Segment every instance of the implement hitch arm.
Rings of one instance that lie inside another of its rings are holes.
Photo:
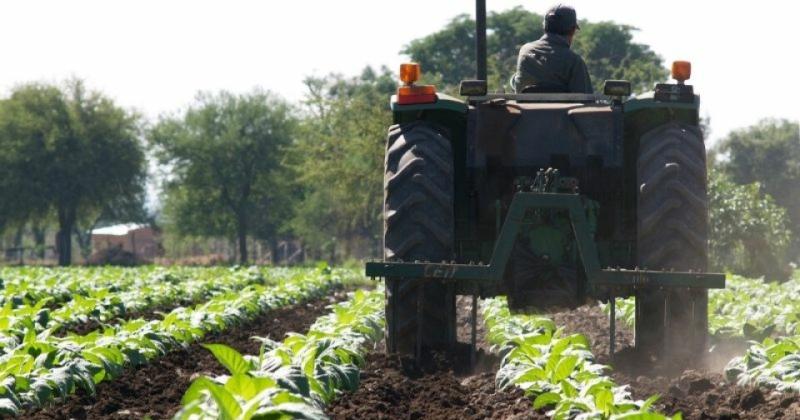
[[[454,280],[458,282],[498,283],[502,280],[515,240],[527,211],[533,209],[567,210],[568,212],[589,288],[606,287],[621,287],[644,288],[648,287],[705,288],[725,288],[725,274],[714,273],[655,271],[632,269],[602,269],[599,262],[597,250],[589,229],[581,196],[574,194],[522,192],[515,195],[495,246],[489,265],[479,265],[414,262],[368,262],[366,266],[366,276],[373,277]]]

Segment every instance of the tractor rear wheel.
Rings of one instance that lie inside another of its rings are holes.
[[[706,156],[702,134],[697,127],[678,123],[670,123],[647,132],[640,140],[637,163],[638,189],[637,217],[638,221],[637,253],[639,267],[652,270],[707,271],[708,251],[707,247],[708,223]],[[648,354],[664,359],[683,360],[703,353],[707,345],[708,290],[704,289],[681,289],[677,290],[641,290],[636,297],[635,339],[637,348]]]
[[[451,143],[442,130],[428,122],[420,121],[392,126],[389,130],[385,162],[384,197],[384,256],[387,261],[426,261],[439,262],[452,259],[454,246],[453,181],[453,160]],[[387,351],[413,355],[423,348],[443,348],[455,341],[455,297],[452,289],[442,283],[412,279],[386,278]]]

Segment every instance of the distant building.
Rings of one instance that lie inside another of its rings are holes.
[[[105,227],[92,230],[92,246],[95,252],[111,248],[118,248],[133,253],[136,257],[144,259],[151,260],[159,254],[159,239],[157,234],[151,226],[143,224],[122,224]]]

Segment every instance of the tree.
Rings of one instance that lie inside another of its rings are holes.
[[[605,79],[625,79],[631,81],[634,93],[651,89],[654,83],[666,80],[668,73],[661,58],[646,45],[632,42],[635,27],[609,22],[594,22],[581,21],[581,31],[576,36],[573,47],[576,52],[582,55],[589,69],[596,91],[601,91]],[[461,80],[474,78],[476,73],[475,63],[474,22],[468,15],[458,15],[440,31],[412,41],[401,51],[422,65],[423,74],[432,80],[440,80],[452,90]],[[519,49],[524,44],[537,39],[543,35],[542,16],[525,10],[521,6],[506,11],[490,13],[487,18],[487,66],[490,90],[507,86],[507,82],[515,70]]]
[[[753,126],[733,131],[717,145],[717,153],[727,158],[718,164],[733,182],[740,184],[759,183],[767,194],[773,197],[776,204],[787,209],[787,214],[790,220],[789,229],[793,230],[795,241],[793,248],[795,258],[800,250],[800,209],[800,147],[800,124],[788,120],[766,119]]]
[[[119,107],[109,98],[96,91],[88,91],[81,80],[71,80],[62,87],[34,83],[22,85],[14,89],[10,97],[3,102],[0,112],[0,146],[5,151],[0,166],[7,166],[6,171],[12,173],[10,181],[5,184],[4,196],[17,197],[7,213],[13,219],[39,219],[50,211],[55,211],[58,223],[57,244],[60,265],[71,264],[71,239],[76,223],[82,215],[100,208],[110,201],[142,194],[146,165],[143,148],[139,140],[139,116]]]
[[[791,232],[788,228],[789,220],[785,209],[778,206],[770,195],[764,194],[759,183],[740,185],[733,182],[722,172],[712,169],[709,173],[710,243],[710,258],[712,267],[717,270],[729,270],[740,274],[752,276],[764,276],[768,279],[777,280],[786,280],[791,273],[787,252],[791,241]]]
[[[367,67],[359,77],[347,78],[337,75],[307,79],[306,117],[303,121],[302,134],[293,148],[293,157],[302,196],[292,223],[293,231],[308,244],[334,255],[336,243],[345,244],[344,255],[351,256],[350,246],[359,240],[364,241],[373,249],[378,249],[381,227],[383,160],[386,133],[391,121],[388,98],[397,86],[394,75],[385,67],[378,71]]]
[[[166,185],[165,212],[169,225],[181,235],[222,236],[238,239],[240,263],[248,262],[247,236],[256,229],[270,231],[270,227],[280,223],[271,210],[281,208],[283,169],[284,150],[292,140],[297,123],[288,104],[271,93],[257,90],[248,94],[237,95],[224,91],[216,94],[202,93],[182,117],[163,117],[150,132],[149,136],[156,148],[160,162],[173,168],[173,178]]]

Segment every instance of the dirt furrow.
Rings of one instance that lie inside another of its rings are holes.
[[[612,365],[610,376],[619,384],[629,384],[634,398],[644,399],[654,394],[662,395],[657,406],[663,412],[670,414],[680,411],[686,419],[767,419],[800,418],[800,398],[795,394],[781,393],[747,387],[740,387],[726,382],[722,374],[725,363],[737,354],[743,354],[743,348],[735,342],[718,343],[708,355],[699,355],[693,366],[671,371],[655,368],[646,360],[642,360],[632,352],[633,332],[627,326],[617,323],[616,344],[617,352],[613,359],[609,359],[609,319],[598,306],[589,306],[570,311],[552,314],[552,319],[568,333],[578,332],[587,336],[592,344],[592,350],[600,363]]]
[[[415,366],[410,359],[385,354],[382,344],[367,357],[367,366],[362,370],[360,388],[352,394],[345,394],[327,407],[327,414],[334,419],[476,419],[533,419],[548,418],[543,414],[533,410],[531,401],[519,390],[499,391],[495,389],[495,373],[499,365],[499,360],[488,352],[483,320],[479,318],[477,333],[478,348],[476,365],[474,369],[462,368],[469,365],[469,350],[467,345],[459,346],[455,352],[437,355],[422,366]],[[469,299],[459,299],[458,313],[459,331],[459,342],[467,343],[469,339]]]
[[[155,419],[172,417],[180,408],[180,400],[193,379],[201,375],[227,374],[225,370],[209,352],[196,343],[187,348],[174,351],[141,368],[128,370],[119,378],[99,384],[95,396],[79,391],[64,402],[56,403],[51,407],[27,415],[26,418],[43,419],[87,419],[106,418],[121,419],[151,417]],[[220,343],[228,345],[245,354],[258,354],[260,344],[250,338],[254,336],[267,336],[274,339],[281,339],[289,332],[305,332],[316,319],[328,312],[327,305],[345,300],[347,291],[340,290],[324,298],[298,305],[271,311],[260,316],[253,321],[221,333],[208,335],[204,338],[203,343]]]

